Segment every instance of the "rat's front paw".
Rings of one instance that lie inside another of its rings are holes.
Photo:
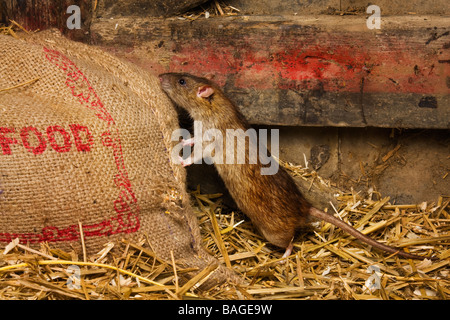
[[[192,164],[192,160],[191,157],[190,157],[186,159],[182,158],[184,157],[179,156],[179,162],[183,167],[190,166]]]

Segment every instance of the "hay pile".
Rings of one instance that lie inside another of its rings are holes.
[[[356,193],[339,194],[337,214],[342,218],[379,241],[408,249],[411,253],[438,256],[439,261],[414,261],[377,251],[325,223],[318,223],[296,240],[293,254],[281,263],[283,251],[269,244],[257,234],[251,223],[242,213],[225,208],[220,202],[220,194],[202,194],[199,189],[192,192],[193,203],[197,212],[205,247],[224,264],[230,267],[244,278],[244,283],[240,285],[227,284],[204,291],[197,289],[214,271],[217,266],[210,265],[190,281],[182,285],[180,281],[184,273],[192,271],[179,266],[175,260],[165,261],[155,256],[146,238],[137,243],[125,242],[107,244],[101,252],[89,257],[81,252],[64,252],[45,243],[38,252],[23,245],[11,242],[0,256],[0,299],[202,299],[424,299],[445,299],[450,297],[450,231],[449,198],[439,197],[437,203],[413,205],[390,205],[388,197],[378,197],[373,193],[365,200]],[[283,164],[295,175],[305,179],[318,179],[316,174],[298,166]]]

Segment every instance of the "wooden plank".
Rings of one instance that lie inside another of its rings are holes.
[[[448,0],[435,0],[431,1],[413,0],[403,1],[379,0],[370,2],[366,0],[317,0],[313,1],[309,0],[227,0],[226,4],[239,8],[242,14],[251,14],[256,15],[276,13],[290,15],[295,14],[310,15],[325,14],[346,15],[365,14],[367,7],[371,4],[375,4],[381,8],[382,15],[429,14],[448,14],[449,9]]]
[[[175,19],[157,19],[121,17],[95,20],[91,26],[92,43],[123,56],[156,74],[169,71],[187,72],[199,75],[214,75],[214,79],[241,108],[246,117],[254,124],[283,125],[424,128],[450,128],[450,64],[450,17],[407,16],[383,18],[382,30],[368,30],[363,16],[282,17],[278,16],[240,16],[186,21]]]
[[[120,15],[125,16],[130,15],[137,16],[135,15],[144,16],[169,16],[179,14],[206,2],[208,0],[129,0],[103,0],[99,9],[98,14],[108,16],[113,16]]]

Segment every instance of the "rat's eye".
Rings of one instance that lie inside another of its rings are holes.
[[[178,79],[180,80],[178,81],[180,85],[185,86],[186,84],[186,83],[185,79],[181,78],[182,79]]]

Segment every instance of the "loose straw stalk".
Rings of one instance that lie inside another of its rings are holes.
[[[110,265],[101,263],[83,262],[72,261],[62,260],[41,260],[36,262],[39,265],[69,265],[88,266],[104,268],[113,270],[121,273],[127,275],[131,276],[149,284],[163,287],[164,285],[133,273]],[[0,268],[0,273],[16,269],[27,267],[31,267],[33,265],[29,263],[22,263],[20,264],[12,265]]]
[[[19,84],[8,88],[0,89],[0,92],[3,92],[15,89],[21,87],[22,87],[35,82],[39,80],[40,79],[39,77],[34,79],[33,79]]]

